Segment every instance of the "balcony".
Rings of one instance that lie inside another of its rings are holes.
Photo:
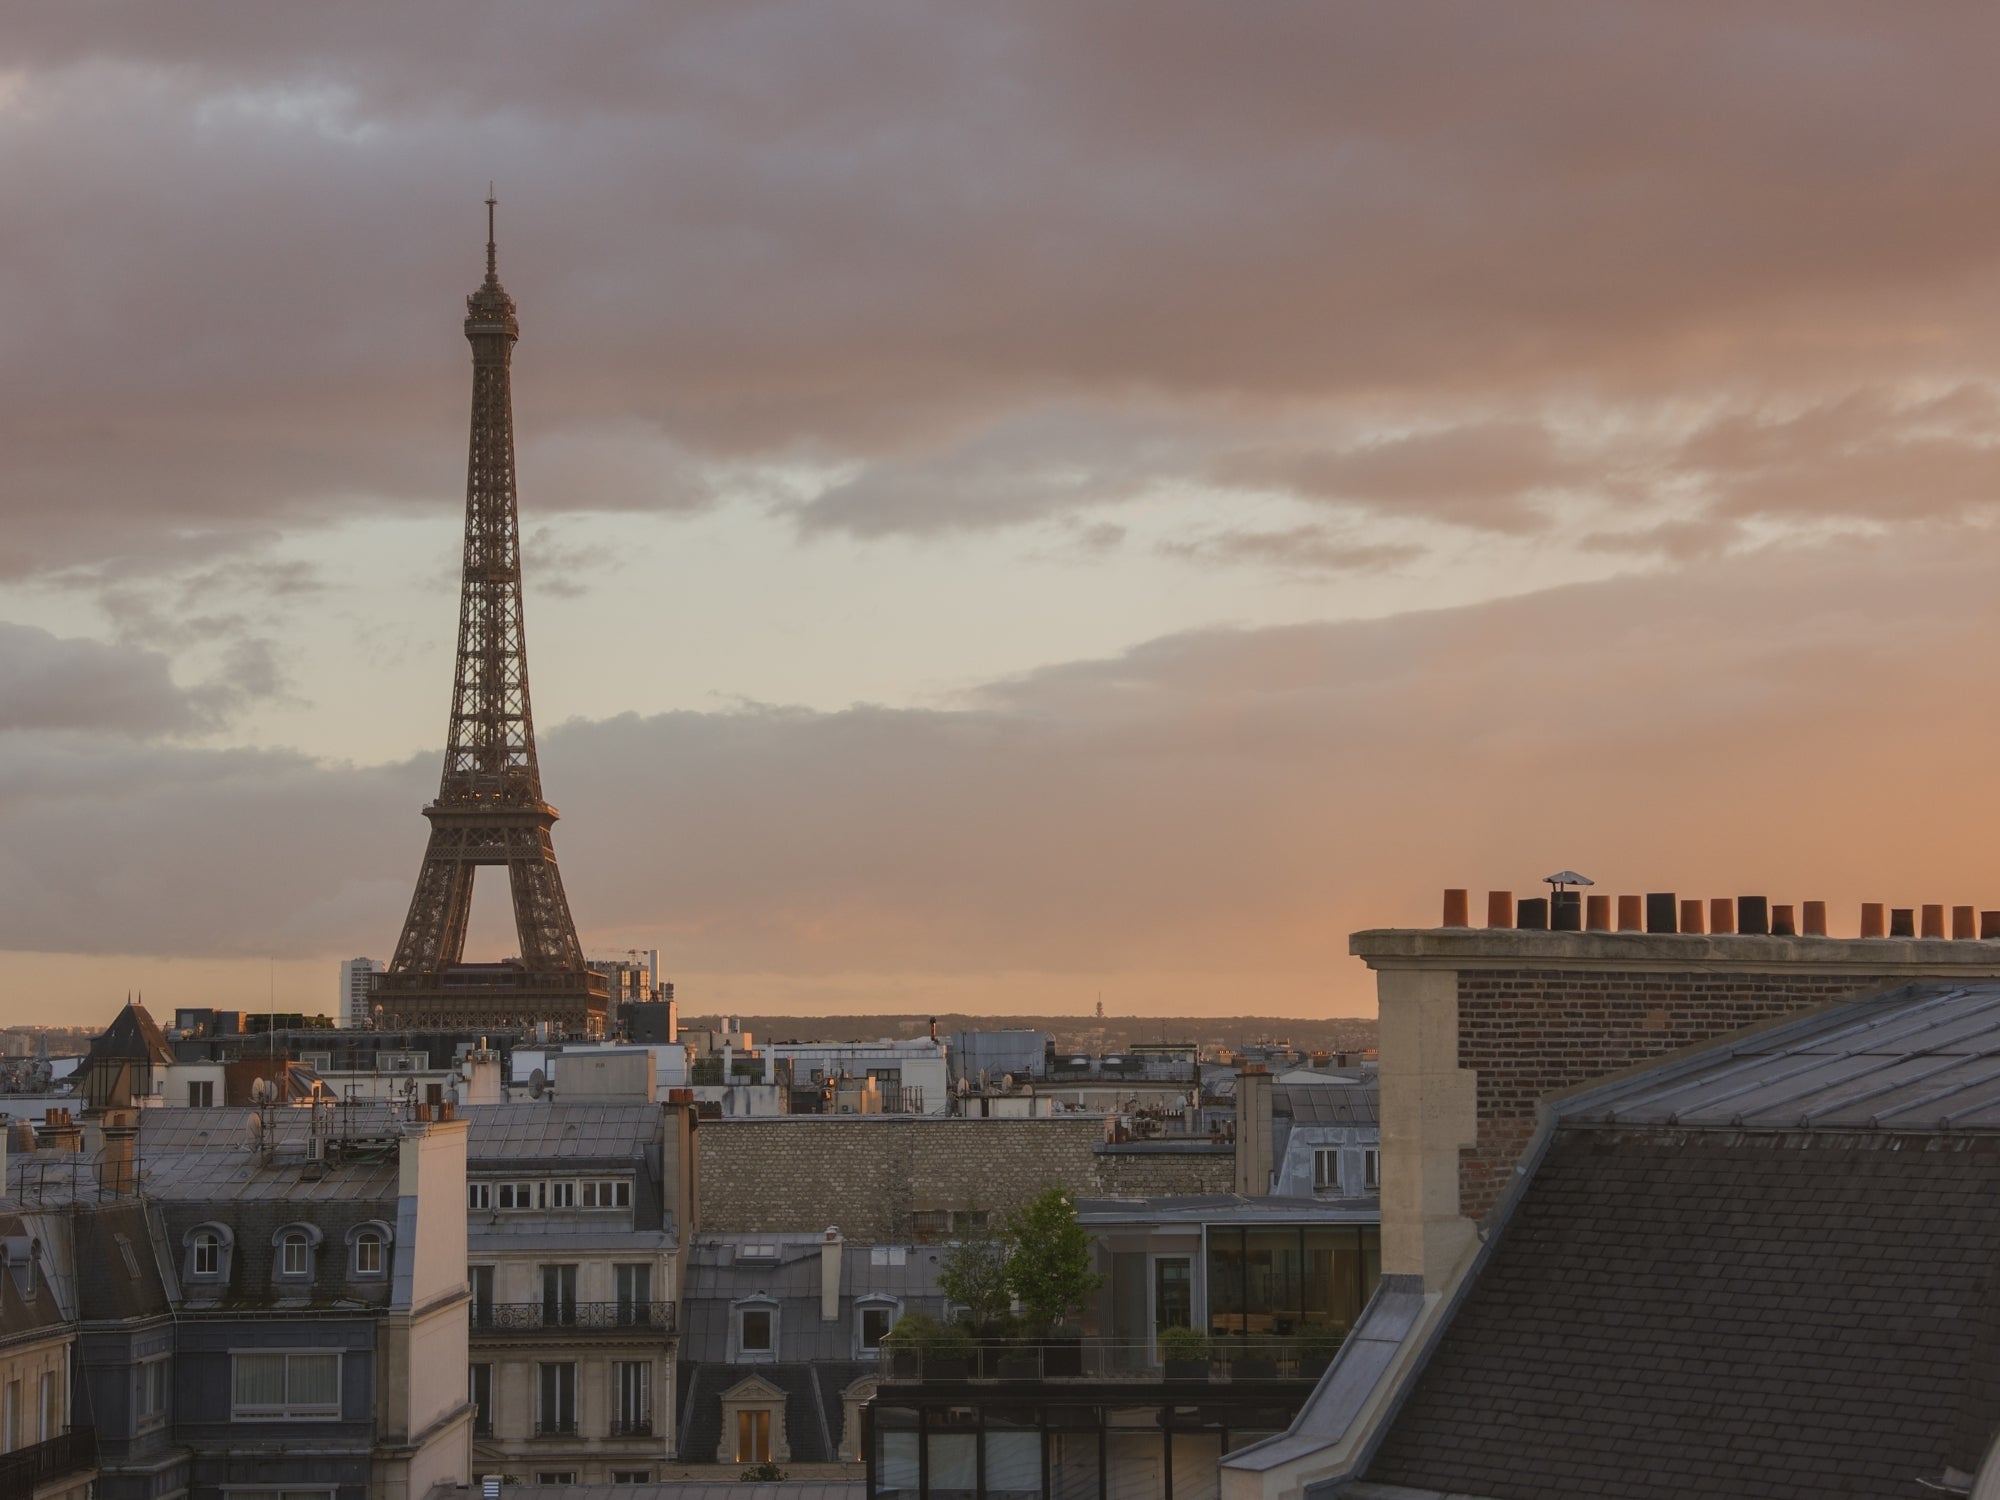
[[[944,1351],[884,1344],[880,1352],[882,1381],[894,1383],[987,1382],[1098,1382],[1291,1383],[1315,1381],[1326,1371],[1338,1339],[1211,1342],[1206,1353],[1185,1359],[1165,1357],[1148,1342],[1093,1339],[1041,1342],[1022,1340],[987,1341],[970,1350]]]
[[[60,1477],[96,1467],[97,1459],[94,1427],[72,1427],[57,1437],[0,1455],[0,1500],[31,1500],[38,1487]]]
[[[578,1436],[578,1427],[575,1417],[564,1419],[538,1420],[533,1430],[533,1437],[539,1439],[572,1438]]]
[[[526,1303],[473,1303],[471,1311],[471,1332],[476,1336],[484,1334],[508,1337],[527,1334],[566,1337],[595,1334],[672,1336],[677,1330],[677,1306],[671,1302],[566,1302],[538,1301]]]
[[[632,1420],[618,1419],[614,1418],[609,1425],[609,1436],[613,1438],[650,1438],[654,1436],[654,1423],[650,1416]]]

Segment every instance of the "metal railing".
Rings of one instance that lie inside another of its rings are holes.
[[[572,1302],[540,1301],[520,1303],[472,1303],[471,1328],[473,1332],[524,1333],[616,1332],[670,1334],[677,1330],[677,1307],[673,1302]]]
[[[0,1500],[31,1500],[37,1487],[56,1477],[94,1467],[98,1461],[94,1427],[72,1427],[59,1436],[0,1455]]]
[[[654,1424],[650,1415],[639,1419],[627,1420],[614,1418],[609,1425],[609,1437],[654,1437]]]
[[[536,1438],[572,1438],[578,1435],[578,1425],[575,1417],[550,1421],[537,1420],[532,1435]]]
[[[1233,1382],[1317,1380],[1330,1362],[1338,1342],[1330,1339],[1243,1341],[1217,1338],[1207,1354],[1175,1359],[1150,1342],[1091,1339],[1067,1341],[1002,1340],[982,1342],[970,1351],[945,1351],[884,1345],[879,1352],[881,1378],[891,1382],[1002,1381],[1170,1381]]]

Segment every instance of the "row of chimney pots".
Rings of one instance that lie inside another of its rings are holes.
[[[1616,896],[1610,896],[1558,889],[1547,897],[1516,898],[1512,891],[1487,892],[1487,928],[1566,931],[1827,936],[1825,901],[1773,905],[1763,896],[1681,899],[1674,892]],[[2000,910],[1975,910],[1974,906],[1933,904],[1915,908],[1890,908],[1881,903],[1862,903],[1859,937],[2000,940]],[[1442,927],[1470,927],[1469,891],[1448,888],[1444,893]]]

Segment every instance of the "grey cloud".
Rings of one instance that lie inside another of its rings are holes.
[[[1810,400],[1829,385],[1989,368],[2000,219],[1986,190],[2000,125],[1982,102],[2000,17],[1967,7],[1913,16],[1846,4],[1454,7],[1305,7],[1244,17],[1198,3],[957,9],[859,1],[826,5],[417,7],[16,7],[6,27],[14,77],[0,159],[14,212],[0,229],[1,380],[25,394],[0,422],[0,472],[13,512],[0,566],[20,575],[184,526],[306,525],[358,505],[449,507],[459,490],[464,375],[455,304],[477,274],[477,189],[502,178],[503,268],[525,311],[519,371],[529,503],[574,509],[707,505],[731,467],[805,458],[874,475],[809,513],[812,524],[923,530],[953,504],[978,517],[1019,508],[989,475],[945,487],[903,461],[1055,404],[1107,412],[1138,396],[1201,422],[1364,406],[1393,428],[1445,400],[1524,408],[1581,391],[1611,403],[1698,400],[1765,382]],[[1133,482],[1115,463],[1080,487],[1036,486],[1041,513]],[[1303,465],[1298,484],[1395,485],[1398,476]]]
[[[801,975],[1160,969],[1346,973],[1344,933],[1360,924],[1432,920],[1438,884],[1519,884],[1567,863],[1628,889],[1784,889],[1842,902],[1886,889],[1975,892],[1986,873],[1976,800],[1997,711],[1961,679],[2000,623],[1993,536],[1964,531],[1695,564],[1681,571],[1394,619],[1186,633],[991,685],[960,705],[929,710],[757,708],[566,724],[544,736],[544,774],[565,815],[556,835],[579,920],[589,929],[655,932],[679,969]],[[425,833],[417,810],[435,781],[434,759],[356,769],[266,753],[72,747],[34,736],[0,771],[0,944],[46,950],[200,953],[372,951],[392,942]]]
[[[0,622],[0,731],[83,730],[125,735],[147,735],[185,731],[198,726],[202,716],[187,694],[173,682],[166,657],[157,652],[57,636],[33,626]]]
[[[1411,545],[1356,542],[1318,525],[1278,529],[1222,531],[1162,544],[1161,550],[1172,556],[1203,563],[1263,565],[1297,573],[1318,574],[1384,571],[1422,556],[1422,549]]]

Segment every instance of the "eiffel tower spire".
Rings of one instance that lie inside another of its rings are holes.
[[[558,813],[543,797],[534,739],[523,617],[510,377],[511,352],[519,334],[515,304],[498,280],[493,197],[489,189],[486,279],[466,300],[465,334],[472,348],[473,380],[458,647],[447,743],[438,797],[423,810],[432,832],[395,956],[375,989],[387,1025],[510,1028],[546,1021],[575,1036],[601,1031],[608,986],[586,968],[553,850],[551,830]],[[471,966],[463,962],[475,874],[480,865],[507,867],[520,949],[518,963]]]

